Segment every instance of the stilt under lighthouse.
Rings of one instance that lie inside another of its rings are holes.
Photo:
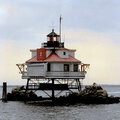
[[[27,79],[26,90],[33,90],[35,91],[40,90],[45,92],[53,102],[54,100],[54,98],[62,92],[64,91],[68,91],[72,92],[74,90],[78,90],[78,92],[81,91],[81,80],[85,79],[86,69],[89,65],[90,64],[84,64],[79,60],[75,58],[75,49],[69,49],[64,47],[64,42],[61,42],[61,36],[55,33],[53,28],[52,31],[52,32],[47,35],[47,42],[43,43],[42,44],[41,48],[33,49],[30,50],[31,54],[31,58],[24,63],[25,64],[17,64],[18,67],[22,75],[22,79]],[[50,94],[46,91],[51,91],[52,94]],[[59,91],[56,95],[55,91]]]

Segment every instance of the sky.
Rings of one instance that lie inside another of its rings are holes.
[[[90,64],[90,67],[87,72],[86,77],[83,81],[84,84],[92,84],[94,81],[98,84],[120,84],[120,13],[120,0],[58,0],[0,0],[0,61],[0,86],[5,81],[10,85],[26,84],[26,80],[22,79],[18,69],[16,66],[17,63],[23,63],[31,57],[29,50],[32,49],[40,48],[42,43],[46,41],[46,36],[51,30],[53,25],[55,30],[59,34],[59,18],[62,14],[62,41],[65,42],[65,47],[70,48],[76,49],[76,57],[84,63]]]

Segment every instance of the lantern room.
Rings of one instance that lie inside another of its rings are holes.
[[[60,42],[60,35],[57,35],[54,31],[54,29],[52,29],[52,32],[47,35],[48,42],[49,41],[56,41]]]
[[[60,39],[60,35],[56,34],[54,31],[54,29],[52,29],[52,33],[51,31],[47,36],[47,42],[46,43],[42,43],[42,46],[43,48],[48,47],[55,47],[53,48],[57,47],[61,47],[64,48],[64,42],[61,42]]]

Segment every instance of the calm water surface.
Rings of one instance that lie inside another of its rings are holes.
[[[0,120],[120,120],[120,104],[100,105],[86,105],[80,104],[69,106],[53,106],[55,107],[49,106],[40,106],[25,104],[21,102],[12,102],[2,103],[0,100]],[[107,90],[109,94],[117,96],[120,96],[120,86],[103,86],[103,88]],[[10,88],[9,89],[10,91]]]

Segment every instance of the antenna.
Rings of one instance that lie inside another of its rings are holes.
[[[61,42],[61,22],[62,18],[60,14],[60,18],[59,21],[60,19],[59,23],[60,21],[59,26],[59,30],[60,40],[60,44]]]

